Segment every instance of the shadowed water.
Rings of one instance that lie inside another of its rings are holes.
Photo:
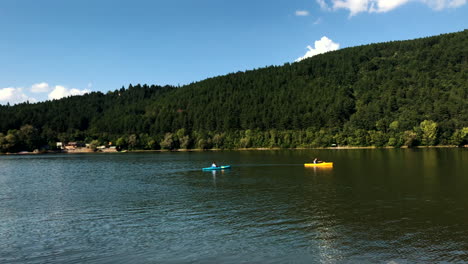
[[[140,153],[21,156],[0,156],[0,263],[274,263],[468,263],[468,149],[376,149],[372,150],[309,150],[239,151],[176,153]],[[324,160],[334,161],[334,168],[303,168],[303,162],[309,162],[316,156]],[[200,168],[209,166],[213,162],[233,166],[230,171],[203,172]]]

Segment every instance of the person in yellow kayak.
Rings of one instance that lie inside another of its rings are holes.
[[[324,162],[317,159],[319,158],[315,158],[313,161],[314,164],[322,163]]]

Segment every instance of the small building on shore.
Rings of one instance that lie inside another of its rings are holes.
[[[76,153],[81,152],[95,152],[93,151],[101,152],[118,152],[118,151],[116,146],[106,145],[99,146],[94,149],[92,145],[90,144],[86,144],[82,142],[70,142],[66,143],[60,142],[56,142],[57,149],[58,149],[64,152],[72,152]]]
[[[108,146],[110,147],[106,147],[102,149],[100,149],[100,151],[105,152],[118,152],[117,148],[115,147],[117,146]]]

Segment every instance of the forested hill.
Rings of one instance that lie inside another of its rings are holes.
[[[315,56],[300,62],[235,73],[208,79],[181,87],[136,85],[103,94],[99,92],[35,104],[26,103],[13,106],[0,106],[0,151],[30,150],[57,141],[78,141],[99,143],[112,142],[123,148],[135,148],[140,149],[270,147],[308,147],[337,145],[352,145],[399,146],[406,145],[467,144],[468,124],[468,30],[461,32],[407,41],[399,41],[348,48]]]

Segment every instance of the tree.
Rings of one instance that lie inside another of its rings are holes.
[[[416,145],[417,140],[417,136],[416,132],[412,131],[404,131],[403,135],[404,145],[408,147],[412,147]]]
[[[222,148],[224,143],[225,136],[224,132],[223,134],[215,134],[213,137],[212,141],[215,148]]]
[[[163,140],[160,143],[162,149],[165,149],[170,150],[174,149],[174,135],[171,133],[166,133]]]
[[[31,151],[38,147],[40,143],[40,138],[37,129],[36,129],[31,125],[23,125],[18,132],[18,138],[23,148],[24,146],[25,150],[27,150]]]
[[[187,135],[180,137],[179,140],[180,148],[183,149],[188,149],[191,143],[191,140],[189,136]]]
[[[119,137],[116,142],[116,144],[117,148],[122,149],[126,148],[127,146],[127,141],[125,137]]]
[[[437,123],[431,120],[425,120],[420,123],[420,128],[422,132],[422,139],[421,143],[424,145],[428,146],[435,145],[437,137],[437,131],[438,127]]]
[[[101,145],[101,142],[98,140],[92,140],[89,145],[92,150],[95,151],[97,150],[97,147]]]
[[[6,152],[6,148],[5,146],[7,142],[5,137],[3,133],[0,133],[0,153],[5,152]]]
[[[388,139],[382,131],[378,131],[371,130],[369,133],[371,144],[377,147],[383,147],[388,141]]]
[[[397,121],[392,121],[394,122],[390,123],[389,128],[389,130],[393,132],[397,132],[399,129],[399,122]]]
[[[457,146],[461,146],[467,144],[468,144],[468,127],[465,127],[461,129],[457,129],[453,134],[450,141],[453,144]]]
[[[137,135],[133,134],[128,137],[128,147],[131,149],[136,149],[136,147],[137,147],[139,143]]]

